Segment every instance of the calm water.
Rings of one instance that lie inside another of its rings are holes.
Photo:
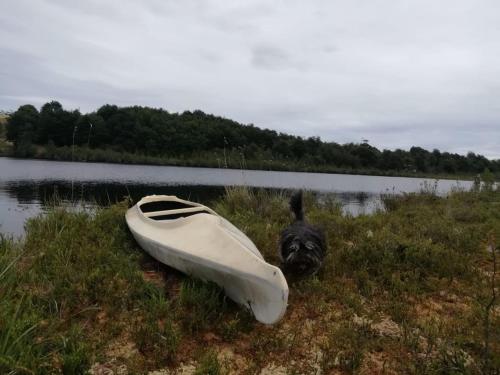
[[[435,180],[427,179],[330,174],[285,172],[253,171],[225,169],[132,165],[97,163],[60,162],[52,161],[0,158],[0,232],[20,235],[23,231],[23,224],[26,219],[43,211],[49,204],[55,194],[66,203],[76,202],[79,206],[88,207],[116,202],[129,195],[135,200],[147,194],[170,194],[207,204],[224,193],[224,186],[238,186],[261,187],[271,189],[294,189],[301,188],[315,191],[319,194],[334,193],[342,204],[345,212],[355,215],[371,212],[381,206],[379,197],[381,193],[392,192],[396,193],[420,191],[425,185],[434,186]],[[468,181],[441,180],[437,182],[438,193],[444,194],[455,188],[469,189],[472,183]]]

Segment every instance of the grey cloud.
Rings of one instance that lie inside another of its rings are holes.
[[[275,70],[286,68],[290,66],[290,56],[284,51],[278,47],[261,45],[261,46],[254,47],[251,51],[251,62],[255,67],[260,68]]]
[[[153,106],[166,107],[167,103],[162,101],[165,96],[179,98],[196,97],[197,93],[173,88],[161,89],[157,88],[153,89],[125,88],[94,80],[83,80],[76,77],[68,77],[51,70],[44,65],[43,61],[29,54],[4,49],[0,49],[0,63],[9,74],[1,72],[2,82],[0,89],[0,101],[4,103],[4,109],[14,109],[21,103],[30,103],[40,106],[50,100],[58,100],[65,106],[71,108],[94,109],[103,104],[132,105],[146,103]],[[92,103],[91,108],[88,107],[88,103]],[[81,105],[87,103],[86,107]],[[22,65],[22,68],[15,68]]]

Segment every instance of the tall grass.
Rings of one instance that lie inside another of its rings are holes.
[[[431,191],[385,198],[386,210],[357,217],[344,216],[340,206],[332,196],[319,200],[311,193],[305,193],[306,218],[326,231],[329,248],[324,266],[318,276],[290,284],[289,306],[284,319],[275,326],[265,327],[255,322],[250,313],[231,302],[217,286],[193,280],[151,260],[137,247],[124,222],[125,204],[88,212],[72,212],[56,207],[47,214],[27,221],[25,239],[21,243],[0,235],[0,373],[76,374],[105,369],[135,373],[192,363],[197,373],[257,373],[264,368],[286,367],[290,373],[340,372],[345,373],[495,373],[500,366],[500,317],[498,313],[496,263],[500,233],[500,191],[456,192],[441,198]],[[230,188],[212,207],[244,231],[256,244],[268,262],[279,264],[278,245],[280,231],[293,220],[285,193]]]
[[[0,234],[0,370],[4,371],[8,368],[21,371],[30,371],[22,366],[17,365],[18,361],[28,362],[32,356],[33,347],[22,348],[28,343],[25,340],[36,327],[36,323],[23,321],[20,316],[26,305],[25,296],[17,293],[15,289],[17,280],[14,268],[20,257],[16,252],[14,244],[12,240]]]
[[[150,330],[141,343],[143,347],[152,347],[164,341],[162,337],[167,336],[167,348],[175,348],[177,335],[164,324],[161,329],[151,328],[154,319],[169,314],[168,307],[161,299],[148,298],[151,294],[151,287],[142,277],[139,262],[140,254],[135,248],[125,227],[123,216],[124,208],[118,206],[95,213],[69,212],[62,209],[55,209],[46,216],[29,220],[26,226],[26,237],[21,246],[22,254],[13,268],[11,258],[17,247],[12,241],[2,239],[2,278],[8,278],[10,283],[2,282],[1,315],[1,372],[16,371],[20,369],[37,369],[37,373],[51,373],[55,367],[66,373],[80,373],[101,356],[99,352],[108,340],[118,337],[120,332],[133,326],[139,331]],[[95,335],[99,320],[107,322]]]

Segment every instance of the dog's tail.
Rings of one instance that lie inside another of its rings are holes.
[[[293,194],[290,200],[290,207],[293,213],[295,214],[296,220],[300,221],[304,219],[303,204],[303,195],[302,190],[299,190],[299,191]]]

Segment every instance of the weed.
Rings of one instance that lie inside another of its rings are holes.
[[[223,366],[220,362],[215,351],[209,350],[201,356],[197,367],[194,373],[196,375],[222,375],[226,373]]]
[[[376,338],[368,323],[364,322],[360,324],[349,320],[344,320],[339,323],[334,325],[332,329],[329,333],[329,340],[323,346],[323,356],[321,366],[324,371],[329,371],[335,368],[340,369],[349,373],[355,373],[360,367],[363,361],[364,356],[373,344],[373,340]]]
[[[180,334],[174,325],[173,320],[174,312],[170,302],[165,297],[164,291],[152,284],[148,284],[142,302],[140,319],[135,322],[135,326],[133,330],[133,338],[140,352],[152,359],[155,365],[159,365],[168,363],[172,361],[176,352],[180,339]]]
[[[80,328],[76,326],[73,326],[68,333],[60,338],[61,342],[61,350],[59,354],[61,358],[62,366],[62,372],[65,374],[80,374],[85,372],[90,363],[88,349],[86,346],[84,336]]]
[[[227,308],[227,304],[226,297],[222,289],[215,284],[191,279],[185,279],[182,283],[179,296],[179,314],[184,328],[189,332],[195,332],[209,327],[219,322]]]

